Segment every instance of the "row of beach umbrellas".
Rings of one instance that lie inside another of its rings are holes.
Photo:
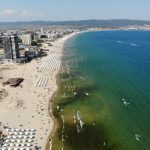
[[[32,145],[31,143],[23,144],[25,143],[19,144],[15,144],[9,143],[11,144],[8,143],[6,143],[2,146],[5,147],[31,147]]]
[[[25,129],[9,128],[5,128],[6,132],[7,132],[6,135],[7,135],[4,140],[2,147],[1,146],[0,150],[31,150],[31,147],[34,145],[32,144],[34,141],[36,130],[37,129]]]
[[[35,129],[24,129],[12,128],[6,128],[6,131],[8,132],[12,131],[13,132],[17,131],[16,132],[22,131],[23,132],[27,131],[30,132],[35,132],[37,130]]]
[[[25,147],[19,148],[15,147],[17,148],[1,148],[1,150],[33,150],[31,148]]]

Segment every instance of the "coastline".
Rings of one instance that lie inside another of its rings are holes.
[[[58,58],[59,63],[61,63],[61,59],[63,54],[63,50],[64,42],[78,33],[73,33],[62,38],[53,42],[53,46],[49,47],[45,44],[43,44],[43,48],[49,49],[47,57],[31,61],[30,63],[26,64],[4,64],[0,66],[0,78],[1,76],[0,83],[1,83],[9,78],[22,77],[24,80],[20,87],[13,88],[8,86],[4,86],[0,85],[0,89],[5,89],[7,92],[9,94],[0,101],[0,112],[1,128],[7,133],[3,127],[10,128],[14,130],[16,129],[23,130],[28,130],[33,129],[36,131],[34,139],[32,145],[32,149],[36,144],[43,150],[48,146],[49,138],[54,134],[55,130],[55,125],[54,118],[52,115],[52,98],[56,91],[58,87],[56,81],[56,77],[60,68],[56,70],[46,71],[39,71],[39,66],[43,63],[44,59],[54,55]],[[46,87],[36,87],[36,83],[40,76],[44,76],[49,79]]]
[[[52,125],[50,133],[47,139],[46,150],[51,150],[52,148],[52,144],[53,140],[52,140],[55,134],[55,132],[57,129],[57,123],[56,119],[53,115],[52,110],[52,104],[53,106],[52,100],[56,99],[55,98],[55,94],[57,93],[58,87],[58,86],[56,82],[57,87],[49,101],[49,106],[48,104],[49,109],[48,107],[50,117],[53,123],[52,124],[54,125]],[[61,56],[60,61],[62,65],[62,60],[64,47],[64,43],[69,39],[78,34],[80,33],[73,33],[69,35],[68,35],[57,41],[55,42],[60,42],[60,40],[61,40],[61,46],[62,44],[61,49]],[[56,74],[55,79],[57,83],[57,74],[58,74],[59,70],[58,71]],[[52,44],[56,45],[53,43],[52,43]]]

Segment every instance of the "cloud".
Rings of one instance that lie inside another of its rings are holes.
[[[23,10],[17,10],[9,8],[10,9],[6,9],[0,10],[0,17],[11,18],[17,18],[22,20],[25,19],[33,19],[31,18],[35,19],[33,18],[38,19],[39,19],[44,17],[45,16],[39,13],[35,12],[34,12],[30,10],[25,9]]]
[[[25,17],[43,17],[43,15],[42,14],[33,12],[29,10],[23,10],[21,13],[22,16]]]
[[[12,9],[2,9],[4,10],[0,10],[0,15],[3,16],[13,16],[18,12],[16,10]]]
[[[25,17],[34,17],[35,15],[36,14],[29,10],[23,10],[21,13],[22,16]]]

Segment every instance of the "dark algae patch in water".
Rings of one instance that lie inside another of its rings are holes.
[[[107,134],[104,129],[103,126],[99,125],[100,124],[95,125],[91,124],[85,124],[83,128],[80,132],[77,131],[77,127],[76,124],[65,123],[64,126],[65,127],[63,141],[64,139],[62,146],[66,150],[114,150],[118,149],[118,145],[116,144],[112,144],[111,140],[109,139]],[[57,133],[58,138],[61,142],[62,138],[62,128],[59,128],[58,132]]]
[[[84,78],[84,80],[79,77],[77,77],[77,73],[75,76],[75,73],[70,74],[66,73],[64,73],[59,75],[60,80],[59,89],[59,93],[57,94],[57,98],[61,100],[56,104],[62,107],[63,109],[66,106],[76,102],[81,101],[81,102],[87,99],[88,96],[90,96],[90,93],[94,92],[96,90],[96,86],[92,85],[89,84],[91,83],[88,83]]]
[[[78,134],[76,126],[73,124],[66,124],[66,133],[68,137],[65,143],[65,145],[71,147],[72,150],[113,150],[117,148],[117,145],[113,144],[111,144],[111,142],[106,133],[105,132],[104,128],[101,125],[101,128],[99,124],[97,129],[96,125],[91,125],[85,124],[82,130]]]

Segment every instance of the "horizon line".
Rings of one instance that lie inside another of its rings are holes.
[[[23,21],[24,20],[20,21],[0,21],[0,23],[11,23],[26,22],[65,22],[72,21],[70,22],[83,21],[93,21],[91,20],[96,21],[103,21],[118,20],[122,20],[137,21],[150,21],[150,20],[140,19],[80,19],[78,20],[30,20],[32,21],[27,20]]]

